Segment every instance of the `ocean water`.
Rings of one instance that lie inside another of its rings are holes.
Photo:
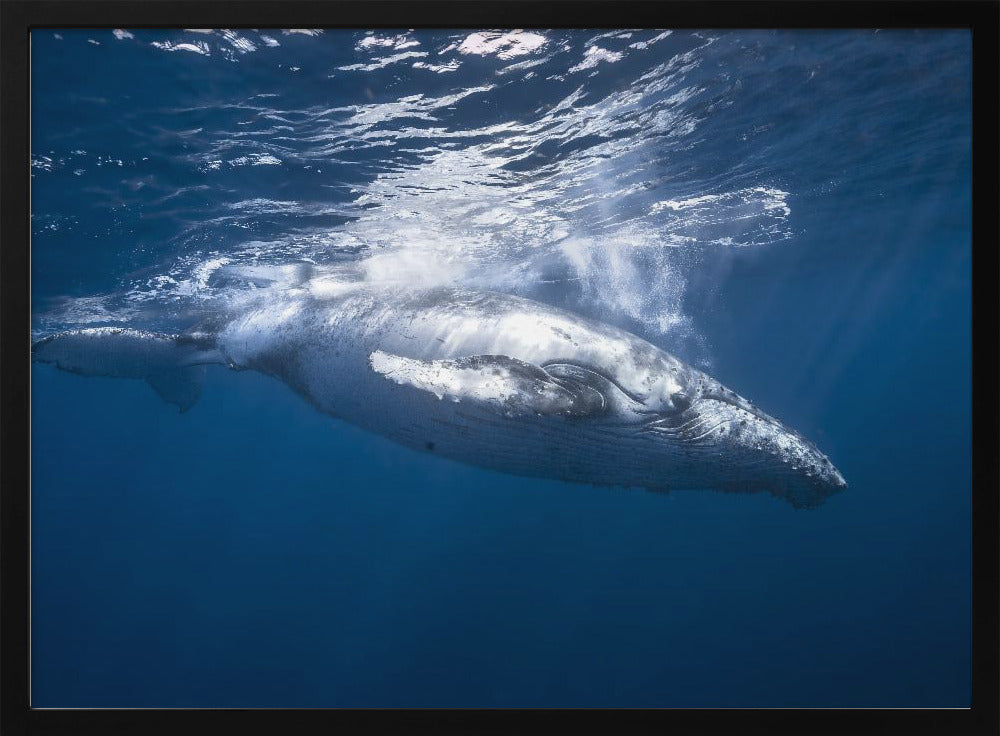
[[[282,286],[232,274],[283,274],[287,264],[353,265],[373,281],[461,285],[522,295],[628,329],[709,373],[820,445],[850,484],[816,509],[798,510],[767,494],[629,491],[506,475],[416,452],[317,412],[284,384],[259,374],[211,368],[199,404],[181,414],[140,381],[77,376],[37,363],[32,370],[31,687],[35,707],[968,707],[970,700],[971,36],[960,31],[421,31],[88,29],[32,32],[32,328],[35,338],[71,327],[111,325],[182,331],[238,293]]]

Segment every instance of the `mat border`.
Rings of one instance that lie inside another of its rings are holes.
[[[319,0],[144,0],[2,0],[0,7],[0,299],[0,553],[0,734],[134,734],[214,733],[224,730],[285,732],[291,729],[389,729],[394,732],[475,733],[589,733],[636,734],[678,730],[682,733],[909,734],[1000,734],[1000,667],[998,503],[998,333],[998,157],[998,37],[1000,2],[982,0],[949,2],[761,0],[600,1],[378,0],[327,2]],[[331,28],[611,28],[623,26],[673,28],[969,28],[973,38],[973,260],[972,707],[968,709],[362,709],[29,709],[28,703],[29,497],[29,331],[29,32],[31,28],[318,27]]]

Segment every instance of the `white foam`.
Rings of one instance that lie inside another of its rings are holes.
[[[424,69],[437,73],[444,73],[456,71],[460,68],[460,62],[456,59],[444,64],[432,64],[420,61],[415,62],[412,64],[413,68]]]
[[[428,52],[418,52],[408,51],[377,59],[371,63],[365,64],[360,63],[338,67],[337,69],[343,71],[372,71],[384,68],[390,65],[412,58],[428,57]]]
[[[223,29],[220,35],[240,54],[256,51],[257,47],[248,39],[231,30]]]
[[[408,36],[407,34],[401,34],[394,36],[381,36],[374,34],[369,34],[364,37],[356,44],[355,48],[360,51],[375,48],[392,48],[399,50],[420,46],[421,42]]]
[[[228,161],[230,166],[235,167],[250,165],[254,166],[267,165],[281,165],[281,160],[270,154],[253,153],[235,158]],[[208,167],[215,168],[219,167],[212,167],[211,162]]]
[[[193,44],[189,43],[183,43],[175,44],[169,41],[161,42],[155,41],[150,44],[159,49],[170,52],[185,51],[207,56],[210,55],[210,48],[208,44],[204,42],[198,42]]]
[[[674,212],[710,212],[713,217],[721,215],[723,210],[729,210],[734,216],[744,219],[758,215],[787,219],[791,211],[787,202],[788,192],[776,188],[759,186],[718,194],[701,195],[682,199],[668,199],[654,203],[651,208],[651,215],[667,210]]]
[[[649,46],[660,41],[672,34],[672,30],[667,30],[650,39],[645,41],[640,41],[630,44],[628,48],[638,49],[640,50],[645,49]]]
[[[618,61],[623,57],[623,53],[610,51],[596,46],[591,46],[587,50],[582,61],[569,69],[571,73],[593,68],[602,62],[613,63]]]
[[[541,48],[547,43],[547,39],[542,34],[520,31],[513,31],[508,33],[494,32],[476,32],[467,36],[457,49],[461,54],[491,55],[495,54],[499,58],[504,60],[532,53]]]

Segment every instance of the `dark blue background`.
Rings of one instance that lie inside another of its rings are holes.
[[[688,181],[779,184],[790,193],[792,239],[759,247],[705,252],[693,274],[688,308],[711,350],[714,376],[816,441],[851,484],[815,511],[797,511],[770,496],[619,491],[507,476],[413,452],[319,414],[279,383],[258,375],[211,369],[201,403],[180,415],[140,382],[78,377],[37,365],[32,372],[32,704],[37,707],[131,706],[967,707],[970,695],[970,36],[956,32],[727,34],[717,65],[743,81],[722,113],[708,115],[686,168]],[[33,303],[40,314],[52,298],[114,291],[128,274],[168,261],[183,221],[196,221],[223,199],[281,185],[286,200],[316,188],[287,167],[244,168],[212,179],[189,163],[180,139],[154,130],[205,127],[227,110],[205,109],[196,124],[164,110],[280,89],[285,110],[305,103],[322,83],[343,105],[364,91],[328,83],[329,55],[352,58],[352,46],[324,37],[279,36],[283,46],[234,62],[116,42],[107,31],[36,31],[33,46],[33,152],[69,161],[33,176]],[[377,95],[442,94],[446,74],[400,79],[398,70]],[[111,152],[125,164],[74,177],[73,150]],[[151,188],[169,192],[198,179],[213,186],[160,205]],[[343,181],[368,175],[340,161],[327,175]],[[321,58],[314,66],[288,82],[287,64]],[[487,60],[473,59],[457,74],[474,76]],[[518,104],[512,88],[502,88],[503,105]],[[127,183],[145,175],[152,184],[136,191]],[[585,83],[614,85],[606,74]]]

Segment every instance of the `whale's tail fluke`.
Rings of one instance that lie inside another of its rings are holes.
[[[210,339],[192,335],[170,335],[127,328],[99,327],[66,331],[43,338],[32,344],[32,361],[55,364],[60,369],[83,375],[143,379],[166,401],[175,405],[183,412],[191,408],[200,397],[206,364],[226,363]]]

